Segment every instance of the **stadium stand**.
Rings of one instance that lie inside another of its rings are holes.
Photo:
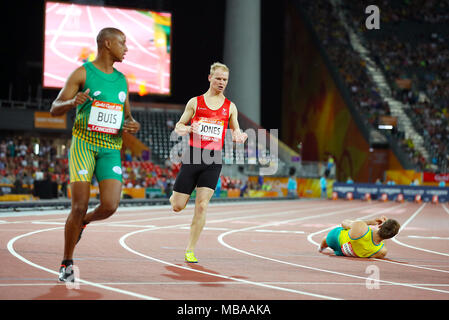
[[[420,1],[416,4],[405,1],[390,1],[381,3],[381,29],[372,31],[365,28],[365,6],[364,2],[334,1],[300,1],[318,36],[330,60],[338,71],[351,94],[355,106],[367,126],[376,129],[382,116],[398,116],[397,130],[382,133],[398,143],[416,170],[422,170],[444,172],[448,172],[448,146],[449,140],[448,111],[448,83],[442,80],[447,78],[448,72],[446,60],[448,56],[447,29],[441,26],[448,21],[448,1]],[[368,52],[366,58],[353,38],[357,38]],[[383,90],[382,85],[387,86],[387,92],[391,91],[392,99]],[[384,76],[387,84],[378,79]],[[411,121],[411,126],[407,128],[406,121]],[[380,73],[378,78],[373,69]]]

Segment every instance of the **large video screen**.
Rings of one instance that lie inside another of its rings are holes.
[[[125,75],[128,80],[130,93],[137,93],[141,95],[153,94],[162,95],[170,95],[171,63],[170,44],[171,24],[171,13],[118,8],[55,2],[46,2],[45,9],[45,34],[43,80],[43,87],[48,88],[62,88],[70,73],[85,62],[94,60],[97,52],[96,36],[103,27],[112,27],[117,28],[124,32],[128,49],[125,59],[120,63],[115,63],[114,67]]]

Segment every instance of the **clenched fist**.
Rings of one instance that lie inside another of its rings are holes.
[[[87,101],[88,99],[92,101],[93,100],[89,95],[90,90],[89,87],[86,91],[82,92],[78,92],[74,98],[73,99],[73,105],[75,106],[80,105]]]

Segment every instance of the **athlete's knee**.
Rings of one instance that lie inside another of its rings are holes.
[[[186,207],[186,203],[181,203],[181,202],[176,200],[175,195],[174,197],[173,193],[169,199],[169,200],[171,204],[172,210],[175,212],[179,212],[185,208]]]
[[[107,218],[116,212],[117,208],[118,208],[119,202],[115,201],[107,201],[101,203],[99,209],[101,215],[103,219]]]
[[[88,209],[88,204],[82,203],[73,203],[71,209],[71,211],[67,218],[66,223],[72,225],[77,225],[81,226]]]
[[[71,212],[71,216],[74,218],[78,218],[82,219],[86,213],[88,209],[88,203],[80,202],[76,202],[72,204]]]
[[[203,213],[206,212],[209,202],[208,200],[201,200],[197,202],[196,205],[199,211]]]
[[[185,207],[186,206],[178,203],[172,203],[171,206],[172,204],[172,209],[174,212],[178,212],[182,211]]]

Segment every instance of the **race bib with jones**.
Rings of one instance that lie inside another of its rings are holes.
[[[198,122],[199,126],[199,128],[198,133],[203,137],[208,137],[213,138],[219,140],[223,139],[222,138],[224,127],[224,122],[221,120],[216,120],[205,118],[200,118]]]
[[[117,134],[121,128],[123,113],[123,105],[98,100],[94,100],[91,108],[88,125],[88,130],[91,131],[100,132],[110,134]]]

